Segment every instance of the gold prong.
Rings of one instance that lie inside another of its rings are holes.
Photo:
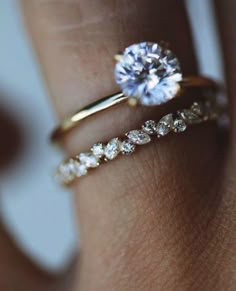
[[[123,59],[123,55],[121,54],[116,54],[115,56],[114,54],[114,59],[118,62],[122,60]]]
[[[133,97],[130,97],[128,100],[128,104],[133,107],[136,106],[137,106],[138,102],[137,98]]]

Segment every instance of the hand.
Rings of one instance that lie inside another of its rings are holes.
[[[235,89],[234,70],[236,43],[236,35],[234,31],[234,16],[236,12],[236,4],[232,1],[216,1],[224,47],[232,122],[232,128],[229,143],[214,124],[199,125],[182,136],[174,135],[153,143],[141,149],[130,158],[121,158],[103,166],[75,184],[75,205],[80,223],[81,245],[80,265],[76,270],[73,290],[87,291],[164,290],[236,290],[235,260],[236,256],[235,240],[236,236],[235,219],[236,202],[235,197],[236,183],[234,175],[236,169],[234,148],[236,143],[234,115],[236,105],[233,99]],[[114,67],[112,58],[113,54],[130,44],[144,40],[167,40],[180,60],[185,74],[192,74],[196,72],[196,66],[191,38],[191,34],[182,1],[135,0],[131,1],[99,0],[94,1],[78,0],[51,0],[29,1],[22,1],[28,24],[56,110],[61,118],[88,103],[115,91],[116,86],[111,76]],[[145,116],[149,116],[150,111],[142,110],[133,115],[128,107],[121,106],[90,119],[68,136],[64,142],[68,154],[74,154],[87,149],[96,141],[107,140],[141,124]],[[67,290],[67,284],[62,284],[63,279],[48,282],[42,278],[42,289],[35,286],[34,290]],[[154,113],[160,115],[174,105],[169,105],[163,109]]]

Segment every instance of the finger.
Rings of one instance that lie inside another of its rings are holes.
[[[224,184],[223,193],[224,197],[221,209],[221,221],[225,221],[219,228],[219,232],[224,233],[225,229],[228,229],[228,234],[226,239],[222,243],[222,247],[225,251],[224,258],[225,263],[224,266],[224,272],[226,273],[230,270],[234,270],[235,266],[235,260],[236,256],[235,247],[232,243],[236,234],[235,224],[233,222],[235,219],[236,201],[235,197],[236,189],[236,181],[235,177],[236,165],[236,153],[235,149],[236,141],[236,121],[235,117],[236,109],[236,102],[235,98],[236,90],[235,66],[236,60],[235,52],[236,48],[236,36],[234,28],[236,13],[236,5],[235,1],[226,0],[224,3],[222,1],[214,0],[215,6],[221,40],[221,44],[223,49],[223,56],[225,68],[227,91],[229,102],[229,111],[231,122],[231,134],[229,152],[226,164],[226,172],[224,176]],[[230,272],[227,276],[231,290],[235,289],[235,280],[236,276],[235,272]]]
[[[100,96],[105,96],[118,90],[112,77],[114,64],[113,57],[115,52],[123,50],[128,44],[146,39],[167,39],[173,45],[173,49],[182,61],[183,70],[187,74],[193,73],[196,69],[192,46],[186,18],[175,19],[175,14],[172,10],[171,1],[161,5],[161,9],[151,1],[149,7],[143,7],[142,1],[127,5],[125,1],[120,5],[105,1],[91,2],[85,5],[83,1],[73,1],[68,3],[60,1],[47,1],[33,2],[25,7],[30,9],[27,17],[32,18],[30,27],[35,28],[33,35],[36,37],[35,42],[41,41],[37,48],[45,69],[45,75],[48,82],[51,95],[55,103],[56,109],[60,116],[64,116],[85,105],[95,100]],[[101,135],[98,124],[94,118],[88,128],[85,123],[80,130],[80,137],[84,136],[83,140],[77,136],[70,139],[70,151],[74,153],[78,150],[78,145],[84,149],[95,140],[108,138],[112,136],[111,127],[105,123],[106,116],[104,114],[103,125],[103,132],[107,134]],[[121,123],[113,125],[118,129],[116,134],[121,134],[129,127]],[[129,126],[140,124],[142,115],[136,114]],[[119,120],[120,111],[118,108],[113,119]],[[86,134],[90,128],[94,128],[93,136]],[[163,11],[168,11],[169,17],[161,17]],[[122,111],[127,113],[123,117],[128,119],[130,110]],[[155,13],[150,11],[151,7],[155,7]],[[171,32],[175,26],[175,33]],[[176,6],[177,11],[182,9]]]
[[[191,266],[203,246],[196,248],[197,243],[203,238],[199,234],[199,229],[205,230],[212,214],[208,209],[209,203],[214,210],[213,196],[209,194],[209,181],[218,175],[218,160],[217,134],[214,126],[197,127],[182,137],[173,136],[158,143],[154,143],[142,149],[131,157],[117,159],[78,182],[75,186],[77,206],[81,226],[82,262],[79,286],[84,290],[158,290],[156,286],[161,290],[180,289],[194,282],[198,266]],[[23,1],[26,13],[36,46],[57,111],[61,117],[90,102],[117,90],[112,77],[113,67],[112,56],[128,45],[143,40],[165,40],[170,41],[172,48],[179,57],[185,74],[195,73],[196,69],[188,23],[182,1],[136,1],[67,1]],[[73,155],[79,150],[86,150],[96,141],[109,139],[140,125],[144,118],[151,113],[147,110],[140,110],[131,115],[131,109],[122,106],[88,121],[70,135],[66,141],[67,151]],[[195,229],[193,225],[201,225]],[[183,278],[184,272],[189,274]]]

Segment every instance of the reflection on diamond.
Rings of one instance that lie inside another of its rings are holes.
[[[119,154],[120,150],[121,143],[119,139],[117,138],[115,138],[111,140],[106,146],[105,151],[105,155],[106,159],[111,160],[115,158]]]
[[[156,129],[157,125],[155,121],[153,120],[149,120],[147,121],[146,121],[142,127],[143,131],[144,131],[149,134],[151,134],[151,135],[156,133]]]
[[[130,97],[135,97],[144,105],[158,105],[166,102],[174,97],[180,89],[178,82],[182,80],[182,75],[178,59],[175,56],[171,51],[163,48],[156,43],[146,42],[132,45],[126,48],[122,56],[115,66],[115,77],[116,81],[120,86],[124,94]]]
[[[142,130],[134,130],[130,131],[130,132],[126,134],[129,140],[135,144],[140,145],[146,144],[150,142],[151,140],[150,136],[145,132]]]
[[[173,116],[172,114],[168,114],[165,116],[158,122],[157,127],[157,135],[160,136],[164,136],[168,134],[171,130],[173,125]]]
[[[198,115],[192,111],[188,109],[182,109],[184,110],[180,110],[178,113],[181,118],[189,124],[192,124],[201,122],[202,118]]]
[[[98,166],[99,166],[98,158],[91,153],[81,153],[78,157],[79,160],[81,164],[85,165],[88,168],[94,168]]]
[[[96,157],[101,158],[104,154],[105,146],[101,143],[97,143],[93,145],[91,149],[92,152]]]
[[[86,166],[84,164],[80,164],[78,161],[76,165],[75,164],[76,176],[79,177],[86,175],[88,170]]]
[[[180,119],[181,118],[177,118],[174,120],[174,124],[173,127],[175,132],[182,132],[186,130],[187,129],[187,125],[184,120]]]
[[[56,174],[56,177],[59,182],[63,184],[65,184],[69,183],[73,180],[76,175],[76,171],[75,162],[73,159],[68,160],[70,161],[65,161],[65,162],[61,164]]]
[[[128,155],[134,152],[135,150],[135,146],[136,148],[135,144],[134,144],[130,141],[128,140],[124,140],[126,141],[123,141],[121,145],[121,149],[122,153]]]

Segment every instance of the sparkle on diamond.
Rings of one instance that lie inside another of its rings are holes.
[[[117,63],[115,67],[115,77],[116,81],[120,86],[124,94],[128,96],[137,98],[142,105],[159,105],[166,102],[174,97],[177,93],[179,89],[179,85],[178,82],[182,80],[182,75],[178,59],[175,56],[171,51],[163,48],[156,43],[146,42],[132,45],[126,48],[121,58]]]

